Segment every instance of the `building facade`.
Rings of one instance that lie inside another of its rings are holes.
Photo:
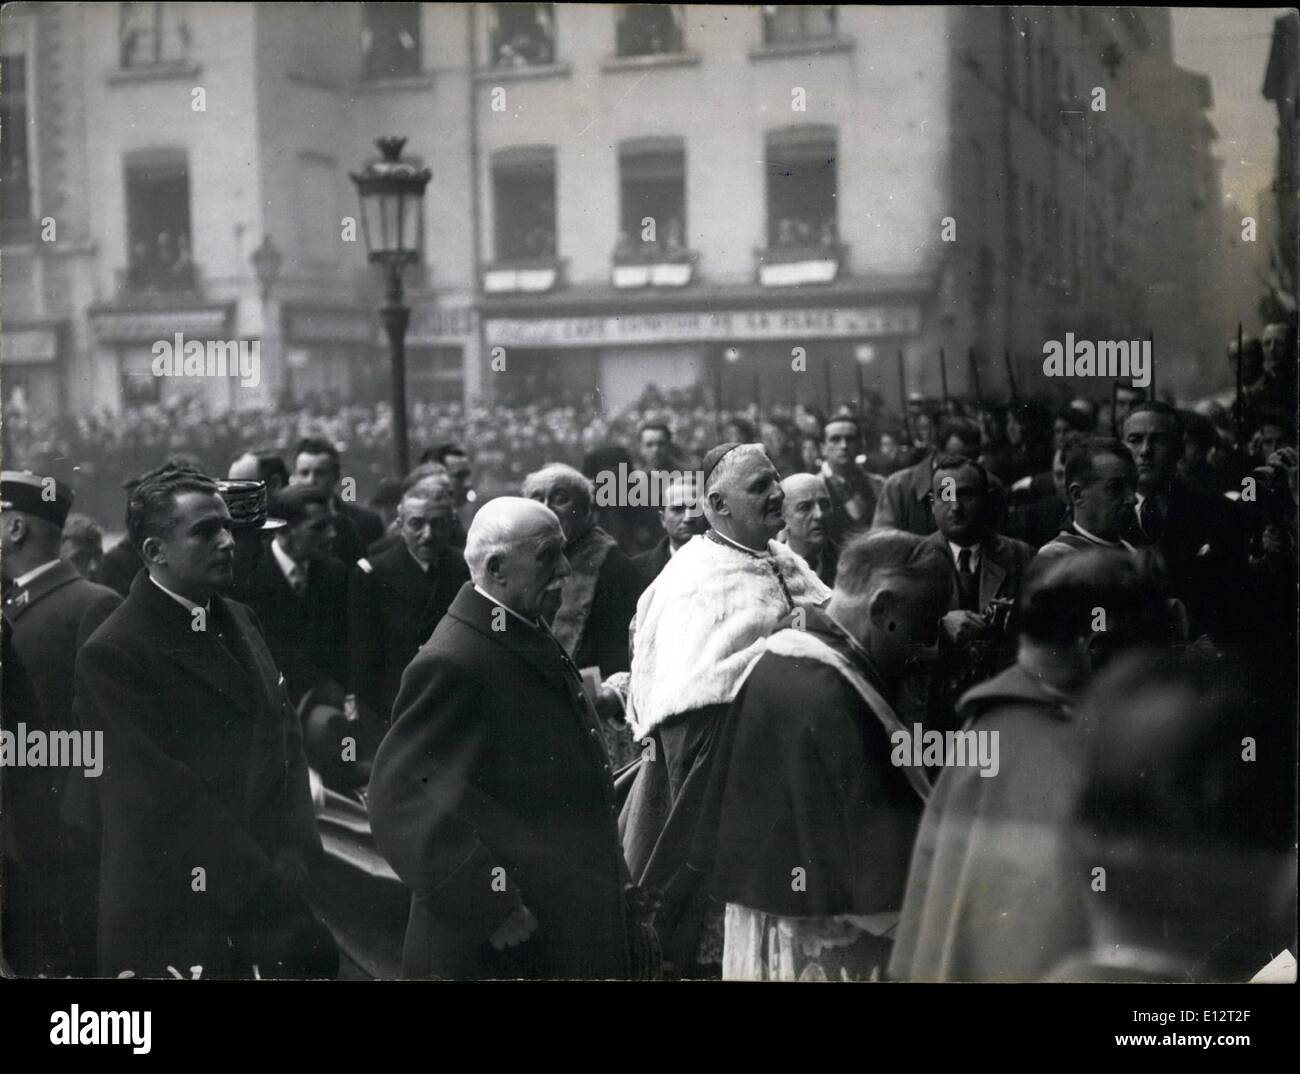
[[[376,135],[406,134],[408,155],[434,170],[425,200],[424,263],[409,275],[408,388],[414,399],[521,402],[584,397],[616,412],[654,383],[665,389],[701,384],[728,404],[843,400],[864,387],[892,402],[901,388],[941,394],[940,347],[946,353],[949,389],[1006,396],[1010,368],[1025,395],[1080,388],[1040,382],[1042,342],[1065,333],[1126,340],[1153,332],[1172,387],[1210,360],[1204,296],[1213,292],[1221,227],[1208,81],[1173,65],[1168,9],[926,8],[845,6],[21,3],[3,9],[6,126],[26,135],[5,140],[4,378],[34,405],[114,409],[196,393],[212,408],[268,405],[283,399],[377,400],[386,396],[386,352],[375,316],[378,280],[366,261],[349,174],[373,156]],[[259,341],[260,381],[155,377],[154,346],[181,333],[186,339]],[[259,272],[254,254],[268,237],[279,253],[278,273]],[[41,242],[37,224],[55,218],[58,239]]]

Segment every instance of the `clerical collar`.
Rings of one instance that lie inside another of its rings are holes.
[[[187,611],[192,612],[197,608],[201,607],[208,611],[210,605],[210,601],[204,605],[200,605],[162,585],[152,574],[149,574],[149,580],[163,592],[175,601],[183,606]]]
[[[27,585],[40,575],[58,565],[62,560],[56,557],[14,578],[12,583],[14,587],[22,587]]]
[[[756,558],[771,558],[770,549],[766,549],[761,552],[747,547],[723,535],[713,528],[707,531],[706,536],[716,542],[725,544]]]
[[[879,681],[883,682],[884,680],[874,660],[865,648],[842,623],[823,607],[818,609],[821,613],[848,644],[854,655],[865,664]]]
[[[539,621],[531,621],[522,616],[486,591],[478,585],[474,584],[473,589],[490,602],[502,608],[510,615],[525,625],[532,629],[538,630],[542,629],[541,625]]]

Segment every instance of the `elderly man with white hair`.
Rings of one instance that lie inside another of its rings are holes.
[[[594,523],[594,486],[579,470],[562,463],[550,463],[524,478],[523,495],[550,508],[559,520],[565,539],[564,554],[571,570],[564,583],[560,604],[549,624],[552,632],[581,671],[602,680],[629,669],[629,627],[646,581],[611,535]],[[602,724],[603,740],[615,769],[622,768],[637,755],[617,694],[609,688],[595,692],[598,714],[605,718]]]
[[[392,728],[377,752],[370,787],[369,812],[377,846],[413,894],[402,964],[404,976],[455,978],[616,978],[630,975],[626,869],[619,842],[610,767],[577,669],[547,626],[545,615],[558,605],[568,572],[562,527],[550,509],[529,499],[501,496],[480,508],[467,534],[466,556],[471,578],[403,676]]]
[[[709,774],[715,725],[734,696],[742,674],[770,633],[799,609],[822,605],[831,593],[800,556],[774,540],[785,524],[779,475],[760,444],[725,443],[707,452],[703,465],[704,512],[711,526],[708,533],[683,545],[641,597],[636,614],[628,705],[630,721],[645,750],[620,818],[625,852],[634,878],[644,886],[662,891],[666,899],[656,919],[665,959],[679,975],[698,976],[721,972],[721,907],[710,909],[701,886],[685,865]]]
[[[366,728],[380,731],[388,725],[404,669],[441,620],[470,573],[460,552],[451,545],[454,506],[448,482],[436,478],[414,484],[405,491],[398,505],[396,542],[359,560],[352,570],[348,595],[349,652],[353,690],[362,704]]]

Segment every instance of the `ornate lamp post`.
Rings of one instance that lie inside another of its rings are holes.
[[[279,277],[283,262],[283,255],[269,235],[265,235],[261,243],[249,257],[260,289],[263,344],[265,348],[268,336],[275,336],[274,358],[282,358],[278,327],[270,312],[270,301],[273,288]],[[281,403],[291,406],[293,399],[292,370],[287,362],[283,363],[284,379],[281,391]]]
[[[406,139],[402,137],[382,137],[375,140],[382,159],[349,176],[356,185],[361,206],[362,229],[370,263],[383,266],[386,286],[385,303],[379,311],[390,345],[395,452],[398,476],[404,476],[409,471],[405,368],[405,339],[411,311],[403,302],[402,271],[406,265],[420,263],[424,228],[423,195],[432,173],[400,158]]]

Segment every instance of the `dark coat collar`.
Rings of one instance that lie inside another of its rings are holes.
[[[230,602],[220,595],[214,595],[209,602],[205,630],[193,630],[195,620],[191,613],[155,584],[145,569],[133,579],[127,603],[138,607],[157,635],[156,652],[160,658],[175,660],[241,709],[254,712],[258,707],[261,684],[254,679],[259,665],[241,621]]]
[[[66,561],[61,560],[21,587],[14,587],[5,599],[4,606],[5,613],[13,620],[20,618],[24,613],[43,598],[53,592],[80,579],[80,574],[72,564]]]
[[[466,582],[455,597],[447,614],[529,664],[558,689],[568,694],[571,683],[567,681],[565,659],[557,642],[539,629],[528,627],[518,619],[504,611],[494,616],[500,607],[478,593],[472,582]]]

